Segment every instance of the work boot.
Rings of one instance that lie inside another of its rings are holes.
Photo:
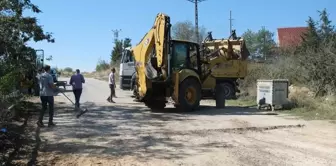
[[[132,101],[136,102],[140,102],[142,101],[137,98],[136,98]]]
[[[39,121],[37,123],[38,127],[44,127],[46,126],[42,123],[44,122]]]
[[[56,126],[55,123],[51,122],[49,122],[48,125],[48,127],[51,127]]]

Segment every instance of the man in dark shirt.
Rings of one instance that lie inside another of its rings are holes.
[[[71,84],[73,88],[73,92],[75,97],[75,108],[78,109],[80,108],[80,103],[79,105],[81,95],[82,93],[82,84],[85,83],[84,75],[80,74],[80,70],[78,69],[76,69],[76,73],[73,75],[72,75],[69,84],[70,82],[70,86]]]

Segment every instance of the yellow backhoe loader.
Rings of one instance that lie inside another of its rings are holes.
[[[153,26],[150,30],[136,46],[132,48],[131,52],[135,59],[136,77],[136,95],[139,101],[144,102],[146,106],[152,109],[163,109],[166,105],[167,99],[171,97],[173,99],[175,107],[182,111],[191,111],[199,107],[200,101],[204,96],[202,91],[208,88],[213,89],[213,97],[215,98],[217,107],[222,108],[225,106],[225,80],[213,78],[215,76],[220,76],[219,68],[225,69],[226,65],[230,68],[238,66],[239,62],[221,63],[224,62],[229,62],[235,54],[230,41],[220,40],[205,40],[201,46],[197,43],[188,41],[176,40],[171,40],[171,30],[170,17],[160,12],[156,18]],[[237,40],[241,48],[245,48],[243,40]],[[228,48],[221,47],[224,45]],[[231,73],[228,69],[227,73]]]

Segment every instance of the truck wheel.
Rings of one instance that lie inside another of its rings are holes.
[[[217,84],[216,87],[215,99],[216,101],[216,108],[224,108],[225,106],[225,98],[226,100],[225,92],[226,94],[225,90],[226,88],[225,84]]]
[[[224,82],[226,83],[222,83],[220,84],[222,89],[224,92],[222,92],[226,99],[233,99],[236,94],[236,92],[234,86],[231,85],[233,84],[228,83]]]
[[[153,111],[163,110],[165,108],[166,104],[166,102],[162,100],[158,100],[154,99],[155,100],[148,100],[144,101],[145,105]]]
[[[199,107],[201,98],[201,87],[199,83],[196,79],[190,78],[185,79],[180,85],[179,90],[179,104],[177,105],[176,106],[177,109],[181,111],[192,111],[198,107]]]

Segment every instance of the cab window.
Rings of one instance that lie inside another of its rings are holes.
[[[51,69],[50,72],[50,74],[53,74],[51,75],[56,74],[56,70],[55,69]]]
[[[122,63],[124,63],[133,62],[134,60],[134,58],[129,50],[127,50],[123,52],[122,55],[122,61],[121,59]]]
[[[188,51],[189,47],[188,49],[184,43],[175,43],[173,44],[172,61],[172,68],[180,68],[185,66],[187,58]]]

